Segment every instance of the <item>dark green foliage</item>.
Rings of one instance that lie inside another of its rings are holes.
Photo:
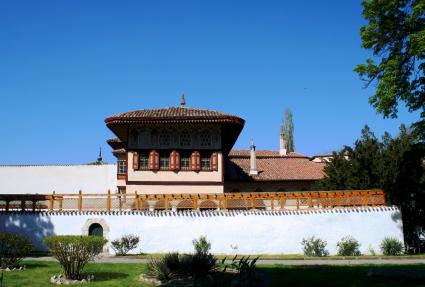
[[[205,254],[209,253],[209,252],[211,248],[211,243],[207,240],[206,236],[200,236],[199,239],[194,239],[192,242],[196,253],[205,253]]]
[[[338,255],[343,256],[360,256],[361,254],[360,249],[359,251],[360,244],[356,239],[351,236],[347,236],[343,238],[337,243],[337,251]]]
[[[304,255],[309,256],[315,256],[320,257],[327,256],[330,254],[329,253],[326,249],[327,242],[318,238],[316,238],[313,236],[309,238],[304,238],[301,242],[303,249]]]
[[[4,269],[9,267],[10,269],[18,267],[23,258],[28,255],[33,250],[33,246],[31,242],[27,238],[15,233],[0,233],[0,268]]]
[[[257,271],[256,261],[260,258],[258,257],[252,259],[248,256],[246,257],[244,256],[238,260],[236,255],[232,260],[232,261],[229,267],[236,271],[237,276],[234,282],[235,282],[234,286],[247,287],[262,286],[261,284],[263,283]]]
[[[169,253],[158,259],[152,258],[148,261],[147,266],[147,271],[146,273],[150,276],[154,277],[162,281],[168,281],[177,278],[181,276],[182,269],[180,257],[179,253]]]
[[[81,279],[83,269],[88,262],[93,260],[95,256],[101,253],[105,244],[107,243],[107,240],[98,236],[73,236],[70,235],[66,236],[49,236],[44,239],[44,243],[49,249],[52,254],[59,262],[66,278],[71,279]]]
[[[111,243],[111,248],[115,251],[116,255],[127,255],[130,250],[135,249],[138,245],[140,241],[140,239],[137,235],[133,235],[130,234],[122,236],[120,239],[113,240]]]
[[[384,255],[391,256],[395,256],[402,255],[404,252],[404,246],[402,242],[395,238],[387,237],[385,237],[380,246],[381,250],[381,251]]]
[[[398,112],[398,102],[404,102],[409,111],[421,111],[420,120],[413,125],[415,132],[421,139],[425,140],[425,13],[425,4],[423,0],[369,0],[363,2],[363,16],[368,23],[360,29],[363,48],[373,51],[374,59],[367,59],[365,64],[358,65],[355,70],[367,84],[376,83],[376,93],[370,97],[369,101],[377,111],[387,117],[396,117]]]
[[[169,253],[158,259],[150,259],[147,266],[147,274],[156,278],[162,281],[167,281],[179,278],[194,278],[195,283],[206,278],[209,275],[217,271],[218,265],[217,258],[211,254],[209,252],[211,245],[207,240],[206,237],[201,236],[200,238],[193,241],[195,252],[194,254],[189,254]]]
[[[318,184],[315,189],[321,190],[366,189],[379,188],[384,190],[389,204],[399,206],[402,211],[405,239],[411,246],[417,246],[418,237],[415,231],[416,226],[424,226],[425,218],[425,172],[423,162],[425,155],[424,145],[417,141],[413,135],[402,124],[398,137],[392,138],[387,132],[380,142],[374,135],[367,126],[363,129],[361,138],[355,142],[354,147],[346,147],[341,151],[334,154],[334,158],[324,169],[326,175]]]

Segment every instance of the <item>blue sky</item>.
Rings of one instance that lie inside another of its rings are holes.
[[[353,143],[366,123],[380,136],[384,130],[396,135],[400,123],[409,124],[417,119],[417,115],[407,113],[402,107],[398,120],[382,119],[368,103],[368,97],[374,90],[366,88],[352,69],[371,55],[360,47],[359,27],[363,24],[360,1],[86,1],[34,1],[4,0],[0,2],[0,109],[2,116],[0,142],[0,164],[85,163],[96,159],[99,146],[103,147],[105,160],[111,162],[115,161],[105,141],[113,135],[105,126],[103,121],[108,115],[129,110],[179,105],[181,93],[185,93],[187,106],[214,109],[238,115],[246,120],[245,127],[234,148],[247,149],[251,138],[255,140],[258,149],[277,149],[279,128],[285,106],[293,110],[295,126],[295,143],[297,151],[310,155],[327,152]]]

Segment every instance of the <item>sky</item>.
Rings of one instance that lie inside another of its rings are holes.
[[[362,18],[360,1],[220,1],[139,1],[45,0],[41,1],[1,0],[0,5],[0,111],[2,116],[0,139],[0,164],[74,164],[91,162],[96,159],[100,146],[106,162],[116,162],[105,140],[114,136],[103,123],[106,117],[115,113],[139,109],[179,106],[181,94],[185,94],[187,106],[222,111],[240,116],[246,120],[245,126],[235,145],[234,149],[248,149],[250,140],[254,140],[258,149],[279,149],[279,130],[285,107],[293,112],[295,128],[295,146],[297,151],[309,155],[324,153],[352,144],[359,137],[361,128],[367,123],[379,137],[385,130],[396,136],[400,123],[410,124],[418,119],[418,115],[408,113],[401,105],[398,119],[385,119],[370,106],[367,98],[375,92],[373,86],[367,89],[353,69],[372,54],[361,48],[359,28],[366,23]]]

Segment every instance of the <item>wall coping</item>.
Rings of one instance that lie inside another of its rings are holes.
[[[122,215],[130,215],[151,216],[155,217],[162,216],[177,216],[175,217],[188,216],[204,217],[213,216],[235,216],[240,214],[247,215],[258,215],[277,216],[300,215],[319,214],[356,213],[389,211],[401,211],[397,206],[378,206],[376,207],[353,207],[321,209],[282,210],[261,210],[257,209],[243,210],[182,210],[178,211],[166,210],[158,210],[150,211],[146,210],[138,211],[140,210],[121,211],[117,210],[105,211],[80,211],[76,210],[54,211],[17,211],[0,211],[0,215],[6,214],[10,215],[15,214],[24,215],[35,214],[47,216],[50,215],[60,216],[79,215],[113,215],[117,216]]]

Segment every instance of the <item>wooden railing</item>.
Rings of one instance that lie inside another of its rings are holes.
[[[140,210],[175,210],[229,209],[227,210],[243,209],[286,210],[313,209],[360,206],[386,206],[385,196],[383,190],[354,190],[352,191],[328,191],[306,192],[270,192],[209,194],[114,194],[110,192],[103,194],[87,194],[80,192],[76,194],[61,194],[41,195],[19,194],[0,194],[0,211],[41,211],[45,210],[56,211],[66,211],[70,210],[85,211]]]

